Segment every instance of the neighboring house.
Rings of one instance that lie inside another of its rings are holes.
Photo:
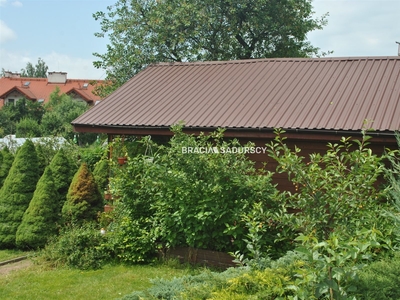
[[[0,78],[0,107],[6,104],[14,104],[21,98],[25,98],[31,101],[43,103],[47,103],[49,101],[50,95],[54,91],[56,87],[59,87],[61,93],[64,93],[71,96],[75,100],[85,102],[92,106],[97,101],[101,98],[93,94],[93,92],[97,84],[101,84],[103,81],[96,81],[85,79],[67,79],[67,73],[63,72],[48,72],[48,78],[36,78],[20,77],[20,73],[5,72],[5,76]]]
[[[72,122],[76,132],[87,132],[106,133],[110,136],[115,135],[171,135],[170,126],[183,120],[185,131],[190,133],[209,132],[219,127],[226,128],[225,137],[235,137],[244,142],[253,141],[258,145],[263,145],[274,138],[274,128],[284,128],[287,132],[287,142],[290,146],[295,144],[303,150],[302,155],[314,152],[325,151],[327,142],[338,142],[342,136],[360,137],[364,125],[375,130],[368,133],[373,137],[371,147],[378,153],[382,153],[386,147],[397,148],[394,132],[400,129],[400,57],[351,57],[349,58],[286,58],[209,62],[181,63],[163,63],[150,65],[94,107]],[[268,161],[266,153],[252,156],[254,160],[259,162]]]

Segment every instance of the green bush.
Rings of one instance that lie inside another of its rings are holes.
[[[16,244],[18,248],[32,249],[41,248],[47,243],[48,239],[57,234],[60,218],[60,207],[58,195],[54,183],[51,170],[48,166],[39,180],[32,198],[27,209],[24,214],[21,223],[18,228],[16,235]]]
[[[17,153],[14,161],[3,186],[0,191],[0,248],[4,248],[15,247],[15,241],[17,229],[21,222],[25,211],[28,207],[34,192],[39,178],[38,169],[38,159],[34,145],[30,140],[27,140]]]
[[[93,175],[98,185],[100,193],[104,193],[104,191],[108,189],[109,178],[110,174],[109,169],[109,164],[108,160],[104,159],[101,159],[96,163],[93,171]]]
[[[136,225],[148,231],[151,236],[148,241],[156,241],[157,245],[152,245],[144,248],[153,251],[155,246],[167,247],[184,246],[222,251],[246,250],[245,238],[247,233],[246,224],[242,219],[242,214],[246,214],[257,203],[267,206],[276,191],[271,182],[270,173],[257,174],[253,162],[248,159],[244,153],[227,154],[217,153],[202,154],[182,152],[183,147],[225,148],[232,147],[242,147],[237,140],[224,141],[222,131],[207,135],[195,136],[184,134],[180,126],[172,128],[174,135],[167,146],[158,146],[144,139],[145,148],[152,148],[155,153],[153,157],[141,155],[130,157],[126,165],[114,167],[111,182],[114,196],[120,197],[116,205],[122,216],[142,224]],[[273,244],[272,231],[264,231],[263,236],[268,243]],[[126,240],[130,240],[131,232],[120,233],[126,235]],[[115,219],[117,223],[124,219]],[[147,256],[144,252],[140,256]]]
[[[389,257],[380,261],[377,261],[372,263],[358,272],[359,280],[355,280],[353,284],[356,286],[357,290],[353,295],[357,297],[357,299],[380,300],[395,300],[400,299],[400,254],[398,251],[393,257]]]
[[[66,223],[81,223],[85,221],[95,220],[98,214],[103,208],[103,200],[101,195],[99,192],[97,184],[92,174],[89,170],[86,163],[83,163],[74,176],[68,191],[66,201],[62,208],[62,217]]]
[[[300,155],[301,150],[297,146],[293,151],[285,143],[284,131],[277,131],[276,141],[269,143],[269,155],[278,162],[277,172],[286,173],[296,188],[294,193],[285,192],[275,199],[280,202],[277,206],[286,208],[277,215],[276,220],[285,222],[291,227],[305,235],[313,235],[320,241],[327,239],[332,232],[338,232],[351,238],[355,232],[363,227],[370,229],[375,226],[384,232],[392,226],[382,216],[381,212],[388,207],[386,202],[389,188],[377,188],[378,179],[385,175],[385,160],[387,156],[374,154],[368,146],[369,137],[364,135],[362,140],[347,138],[342,138],[340,142],[335,144],[327,143],[328,150],[323,154],[311,154],[306,158]],[[296,213],[289,213],[287,207],[292,208]]]
[[[64,266],[81,269],[97,269],[102,267],[108,257],[101,246],[105,238],[101,233],[96,223],[87,223],[80,225],[73,225],[65,227],[59,236],[53,238],[39,254],[39,259],[55,267]]]

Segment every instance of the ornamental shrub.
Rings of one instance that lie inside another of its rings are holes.
[[[0,188],[2,187],[5,179],[8,175],[10,169],[14,160],[14,156],[9,150],[7,146],[0,151],[1,158],[0,171]]]
[[[27,140],[19,150],[18,150],[14,161],[3,186],[0,191],[0,248],[6,248],[15,247],[15,241],[17,229],[21,222],[25,211],[28,207],[34,192],[39,178],[38,169],[38,159],[34,145],[31,140]]]
[[[356,288],[356,292],[352,293],[352,295],[357,297],[357,299],[380,300],[391,300],[400,299],[400,253],[397,251],[393,257],[388,257],[379,261],[374,262],[364,268],[358,272],[358,280],[354,280],[354,284]]]
[[[16,235],[16,244],[19,248],[30,249],[42,248],[47,242],[49,238],[57,234],[60,217],[60,207],[59,200],[53,179],[51,170],[48,166],[39,180],[32,198],[27,209],[24,214],[21,223],[18,228]]]
[[[80,225],[69,225],[63,228],[58,236],[54,236],[39,254],[39,260],[49,264],[54,267],[65,266],[84,270],[91,269],[100,269],[104,263],[108,258],[106,254],[101,246],[104,242],[105,238],[100,232],[97,223],[89,223],[91,222]]]
[[[244,153],[185,153],[181,150],[185,147],[202,148],[224,148],[243,147],[237,140],[225,141],[221,130],[209,135],[194,136],[183,133],[181,126],[176,126],[171,129],[175,133],[167,146],[153,145],[149,139],[143,139],[144,148],[148,149],[152,148],[153,156],[139,155],[129,158],[127,164],[113,168],[113,176],[111,180],[114,196],[120,197],[116,204],[116,208],[120,213],[113,226],[126,229],[119,232],[119,247],[128,247],[133,251],[142,251],[138,257],[147,257],[146,251],[155,252],[156,246],[164,248],[183,246],[221,251],[233,251],[238,250],[247,251],[245,239],[247,232],[246,224],[242,219],[242,214],[246,214],[257,203],[261,203],[264,207],[268,207],[270,200],[276,192],[269,173],[258,174],[253,162],[248,159]],[[132,240],[132,231],[135,237],[143,235],[142,230],[148,232],[144,240],[151,244],[135,248],[135,243],[141,243]],[[272,230],[262,232],[265,248],[274,243],[272,236],[276,234]],[[127,219],[131,219],[134,226],[118,226]]]
[[[62,216],[65,223],[81,223],[86,220],[87,221],[96,219],[98,212],[103,209],[103,200],[95,180],[86,163],[83,163],[74,176],[68,191],[66,201],[62,208]]]
[[[277,135],[274,141],[267,145],[269,149],[269,155],[278,162],[277,172],[286,174],[295,187],[295,192],[284,192],[274,199],[282,209],[279,213],[275,214],[275,221],[283,223],[306,235],[312,235],[320,241],[327,240],[332,232],[339,232],[349,238],[353,237],[355,233],[363,228],[371,229],[376,227],[384,234],[391,235],[392,227],[386,218],[381,217],[383,210],[389,208],[387,201],[389,187],[378,188],[378,179],[383,177],[385,173],[385,160],[387,155],[376,155],[368,146],[369,137],[365,135],[361,140],[351,140],[351,138],[342,138],[340,142],[335,144],[329,143],[327,152],[323,154],[315,153],[306,158],[300,155],[301,150],[297,146],[293,151],[285,143],[284,131],[277,131]],[[291,213],[288,208],[292,209]]]
[[[77,170],[77,166],[71,160],[70,156],[68,156],[65,149],[61,148],[56,154],[51,161],[49,166],[52,172],[53,179],[56,191],[57,191],[57,196],[58,210],[57,214],[61,217],[61,211],[64,204],[66,200],[68,191],[75,173]]]

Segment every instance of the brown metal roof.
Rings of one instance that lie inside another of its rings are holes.
[[[258,129],[263,128],[357,130],[361,129],[365,119],[374,121],[368,126],[380,131],[400,130],[400,57],[362,57],[360,58],[266,59],[214,62],[178,63],[163,63],[151,65],[130,80],[100,103],[72,122],[76,129],[83,126],[130,127],[168,127],[180,121],[184,121],[186,127],[213,127]]]

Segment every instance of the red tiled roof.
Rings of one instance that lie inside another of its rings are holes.
[[[180,121],[184,121],[186,127],[195,127],[210,128],[214,127],[259,129],[266,128],[348,130],[361,130],[366,119],[374,122],[368,125],[378,131],[394,131],[400,129],[400,57],[363,57],[359,58],[323,58],[301,59],[289,58],[210,62],[182,63],[162,63],[149,66],[97,105],[71,123],[82,132],[84,127],[126,127],[137,128],[168,127]]]
[[[65,83],[48,83],[48,78],[38,78],[16,77],[0,77],[0,100],[4,99],[13,91],[17,91],[22,94],[28,99],[36,101],[43,98],[45,103],[48,102],[50,94],[55,90],[56,86],[60,87],[60,92],[68,94],[74,92],[80,96],[81,98],[90,103],[100,100],[100,97],[95,95],[92,93],[96,85],[103,82],[98,80],[96,84],[90,84],[94,81],[90,80],[72,79],[67,79]],[[29,83],[28,87],[23,84],[27,82]],[[85,83],[88,83],[87,87],[83,87]]]

